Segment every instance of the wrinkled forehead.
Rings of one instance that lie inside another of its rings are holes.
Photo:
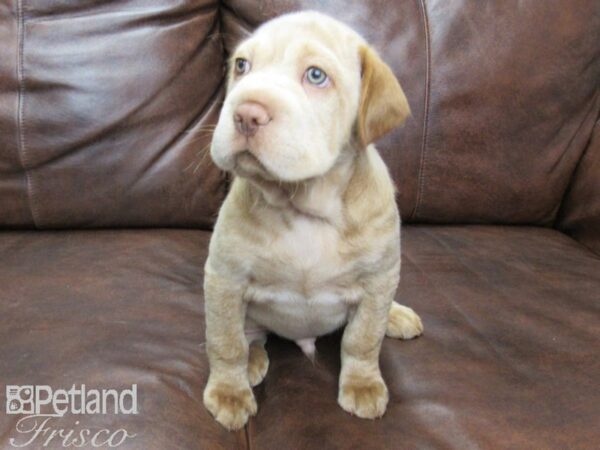
[[[283,62],[292,58],[307,58],[326,59],[332,64],[343,66],[354,65],[358,63],[359,57],[358,47],[364,42],[360,36],[347,26],[335,20],[317,13],[298,13],[284,16],[266,23],[255,31],[253,35],[237,47],[234,57],[242,56],[251,60],[255,64],[265,64]]]

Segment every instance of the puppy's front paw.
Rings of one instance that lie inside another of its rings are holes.
[[[340,384],[338,399],[338,403],[344,410],[361,418],[375,419],[382,416],[385,412],[389,397],[387,388],[383,380],[380,376],[376,377],[367,377],[355,375],[345,377]]]
[[[204,391],[203,401],[206,407],[220,424],[230,430],[236,430],[242,428],[248,420],[249,416],[256,414],[257,410],[257,405],[253,393],[249,386],[243,387],[238,387],[227,383],[221,382],[211,383],[210,380]]]
[[[406,339],[411,339],[420,335],[423,333],[423,325],[420,318],[413,309],[393,302],[389,313],[386,335],[393,338]]]
[[[262,344],[256,343],[251,345],[249,351],[248,374],[250,385],[253,387],[260,384],[266,375],[268,369],[269,363],[267,352]]]

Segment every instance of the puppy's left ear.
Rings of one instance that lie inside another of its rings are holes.
[[[375,141],[396,127],[402,124],[410,114],[410,109],[405,95],[398,81],[392,71],[381,59],[373,49],[365,45],[359,48],[362,68],[361,94],[357,122],[358,137],[362,146],[366,146]]]

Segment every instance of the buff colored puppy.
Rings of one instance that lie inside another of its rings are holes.
[[[378,359],[384,335],[409,339],[422,334],[422,323],[413,310],[392,302],[399,281],[400,259],[400,223],[394,187],[387,168],[371,143],[401,123],[409,114],[408,102],[393,73],[359,35],[346,26],[320,13],[304,12],[282,16],[263,25],[232,54],[227,95],[212,142],[211,155],[217,166],[236,175],[233,184],[221,209],[211,242],[205,269],[205,294],[207,349],[211,372],[204,393],[204,406],[228,429],[240,429],[258,409],[251,388],[261,382],[267,372],[268,358],[264,346],[267,331],[295,341],[309,357],[314,353],[315,338],[345,326],[342,343],[338,402],[343,409],[362,418],[375,418],[384,415],[389,395],[380,371]]]

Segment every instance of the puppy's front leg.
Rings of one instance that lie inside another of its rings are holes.
[[[248,417],[256,413],[257,405],[250,386],[247,372],[248,366],[249,345],[244,332],[244,324],[246,309],[245,303],[242,298],[243,288],[240,284],[206,270],[204,286],[205,298],[207,351],[210,367],[210,374],[203,398],[206,407],[220,424],[231,430],[242,428],[246,424]]]
[[[390,306],[397,284],[397,270],[390,273],[388,278],[377,276],[377,279],[370,282],[365,296],[361,301],[346,327],[342,338],[341,355],[341,371],[339,383],[338,402],[343,409],[359,417],[372,419],[382,416],[385,412],[388,401],[388,391],[379,369],[379,357],[381,344],[385,334]]]

